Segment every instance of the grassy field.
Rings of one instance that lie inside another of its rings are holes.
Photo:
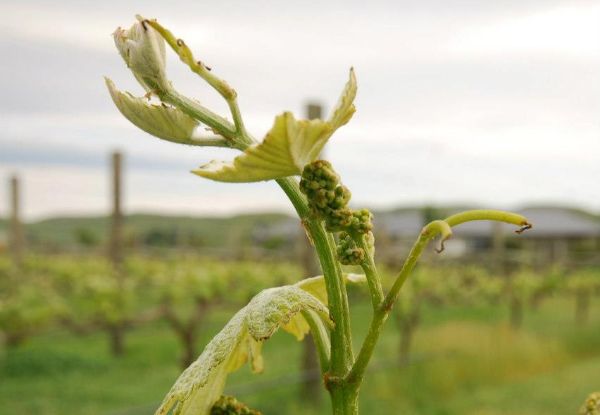
[[[226,217],[202,217],[176,216],[149,214],[133,214],[125,217],[125,234],[130,243],[173,246],[173,241],[160,239],[174,237],[178,238],[193,237],[197,245],[207,248],[231,248],[242,242],[247,243],[253,230],[266,224],[275,225],[290,219],[287,215],[275,213],[240,215]],[[89,243],[99,248],[106,246],[110,224],[110,216],[82,216],[80,217],[59,217],[46,219],[26,224],[26,232],[29,246],[37,247],[47,250],[62,250],[76,246],[81,247],[84,233]],[[0,218],[0,233],[6,232],[8,224],[7,220]]]
[[[600,302],[596,301],[589,323],[584,328],[573,324],[573,303],[566,297],[546,301],[538,310],[527,310],[524,327],[516,332],[507,326],[508,316],[504,306],[484,306],[476,308],[427,308],[422,328],[416,335],[411,363],[402,367],[397,363],[398,335],[391,319],[386,329],[362,393],[361,406],[364,414],[478,414],[487,415],[520,414],[527,415],[574,414],[589,392],[600,389]],[[3,351],[0,361],[0,414],[84,414],[131,415],[152,413],[179,373],[178,362],[179,348],[173,335],[165,325],[156,324],[129,332],[127,339],[127,356],[116,360],[109,355],[105,337],[101,332],[79,338],[59,330],[39,336],[17,350]],[[264,347],[266,370],[262,375],[251,375],[247,367],[229,377],[228,392],[267,414],[309,414],[328,413],[328,399],[323,395],[322,404],[313,408],[298,399],[301,346],[291,336],[281,333],[268,342]],[[353,324],[357,329],[357,344],[368,323],[369,305],[359,304],[353,308]],[[206,341],[219,330],[232,312],[222,310],[214,314],[205,328],[202,342]]]

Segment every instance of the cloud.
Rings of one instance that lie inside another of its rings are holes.
[[[600,5],[590,2],[586,4],[572,4],[503,19],[483,25],[474,25],[458,33],[450,42],[449,48],[452,52],[460,55],[499,56],[519,55],[528,57],[538,55],[559,56],[563,59],[568,58],[574,59],[595,60],[600,59],[600,49],[597,42],[600,37]]]
[[[142,95],[142,91],[114,50],[110,33],[117,25],[127,26],[138,11],[157,18],[177,32],[218,73],[237,89],[247,126],[259,138],[270,128],[274,115],[289,109],[301,114],[306,101],[313,98],[331,108],[352,64],[356,68],[359,85],[356,116],[351,123],[340,130],[327,150],[351,187],[358,203],[385,205],[408,202],[465,200],[506,205],[545,200],[565,200],[600,210],[600,190],[589,179],[598,176],[600,92],[600,51],[597,47],[599,8],[595,2],[544,0],[478,2],[454,0],[388,1],[367,6],[362,2],[203,2],[84,2],[64,0],[58,5],[43,1],[1,2],[0,55],[4,57],[0,70],[0,88],[4,96],[0,103],[0,171],[20,170],[39,196],[31,194],[28,214],[38,216],[71,209],[92,210],[106,198],[91,193],[102,191],[107,156],[115,147],[127,153],[129,207],[187,211],[198,209],[195,193],[211,190],[201,198],[223,202],[210,204],[217,212],[288,206],[271,184],[246,191],[239,187],[200,182],[186,172],[213,158],[231,158],[232,152],[176,146],[144,135],[120,116],[109,99],[101,77],[108,74],[120,88]],[[222,100],[170,54],[167,69],[177,87],[225,115],[227,109]],[[39,202],[73,179],[79,183],[69,199]],[[162,185],[144,185],[144,176]]]
[[[153,170],[131,168],[126,159],[124,174],[124,208],[127,213],[137,212],[168,213],[206,215],[229,215],[240,211],[240,207],[244,206],[243,212],[255,212],[268,210],[292,213],[291,205],[282,196],[274,183],[257,183],[244,186],[234,185],[226,190],[216,183],[202,180],[184,170],[169,169]],[[40,163],[25,169],[19,164],[1,163],[0,168],[0,177],[8,177],[16,172],[21,180],[23,216],[28,219],[38,219],[52,215],[109,214],[111,200],[108,156],[103,165],[72,166]],[[8,186],[0,186],[0,198],[8,201]],[[7,216],[6,206],[0,206],[0,216]],[[260,198],[254,197],[260,193]]]

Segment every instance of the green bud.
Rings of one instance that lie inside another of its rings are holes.
[[[372,220],[372,216],[371,212],[367,209],[362,209],[357,211],[353,211],[353,215],[351,223],[351,229],[358,233],[362,234],[366,234],[370,232],[373,227]]]
[[[339,177],[332,167],[330,163],[324,160],[317,160],[304,166],[300,183],[300,189],[306,196],[313,215],[324,220],[328,231],[335,232],[349,230],[361,234],[368,234],[372,229],[372,215],[368,210],[364,209],[357,211],[350,210],[347,206],[351,196],[350,190],[341,184]]]
[[[117,28],[113,34],[115,44],[120,54],[138,81],[148,93],[160,93],[171,89],[171,85],[166,76],[166,61],[165,42],[158,32],[149,25],[146,20],[137,15],[138,22],[132,25],[130,29],[125,29]]]
[[[344,232],[340,234],[340,240],[337,249],[337,253],[339,261],[344,265],[359,265],[365,260],[366,256],[364,250],[356,246],[356,245],[352,239],[347,233]]]
[[[345,186],[341,185],[341,186],[336,187],[330,204],[333,208],[340,208],[345,207],[348,203],[351,197],[351,193],[349,189]]]
[[[326,213],[325,217],[326,226],[327,230],[332,232],[343,231],[351,225],[353,217],[351,209],[346,208],[341,209],[333,210],[329,209]]]

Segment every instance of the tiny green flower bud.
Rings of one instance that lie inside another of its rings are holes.
[[[372,220],[372,215],[370,211],[366,209],[362,209],[357,211],[353,211],[353,216],[350,227],[355,231],[362,234],[366,234],[371,231],[373,227]]]
[[[313,215],[324,220],[328,231],[333,232],[349,230],[362,234],[368,234],[372,229],[372,215],[368,210],[364,209],[357,211],[350,210],[347,206],[352,194],[349,189],[341,184],[339,177],[332,167],[330,163],[324,160],[317,160],[304,166],[300,183],[300,189],[306,196]]]
[[[348,203],[351,197],[351,193],[346,186],[341,185],[336,188],[333,194],[331,205],[334,208],[340,208],[345,207]]]
[[[330,209],[326,212],[325,219],[327,231],[328,230],[332,232],[342,231],[352,224],[353,216],[351,209],[345,208],[334,210]]]
[[[337,250],[338,260],[344,265],[359,265],[364,261],[366,256],[364,250],[356,246],[351,236],[344,232],[340,234],[340,239]]]
[[[331,199],[329,192],[325,189],[321,188],[315,191],[314,190],[311,200],[314,205],[321,209],[324,209],[328,207],[329,202]]]
[[[145,19],[137,16],[138,22],[134,23],[129,30],[125,29],[117,28],[113,35],[115,44],[120,54],[138,81],[148,93],[156,93],[160,95],[161,92],[171,90],[171,84],[166,77],[166,61],[165,42],[158,32],[149,25]]]

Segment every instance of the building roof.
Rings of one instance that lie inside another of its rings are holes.
[[[417,236],[424,225],[424,220],[422,211],[419,209],[412,209],[393,212],[382,212],[374,216],[374,225],[376,228],[376,233],[378,230],[384,232],[390,236],[397,238],[401,238],[408,237],[412,238]]]
[[[600,221],[589,214],[573,209],[563,208],[545,207],[541,208],[530,208],[517,211],[529,219],[534,228],[521,235],[526,238],[589,238],[600,237]],[[414,208],[391,212],[378,212],[374,218],[375,232],[384,232],[389,236],[395,238],[415,238],[424,226],[423,210]],[[456,238],[492,238],[495,226],[500,226],[504,235],[513,235],[516,226],[486,221],[464,223],[454,228],[453,233]],[[302,231],[297,219],[290,218],[270,224],[263,224],[253,230],[253,237],[257,240],[266,240],[272,238],[283,238],[288,239],[296,237]]]

